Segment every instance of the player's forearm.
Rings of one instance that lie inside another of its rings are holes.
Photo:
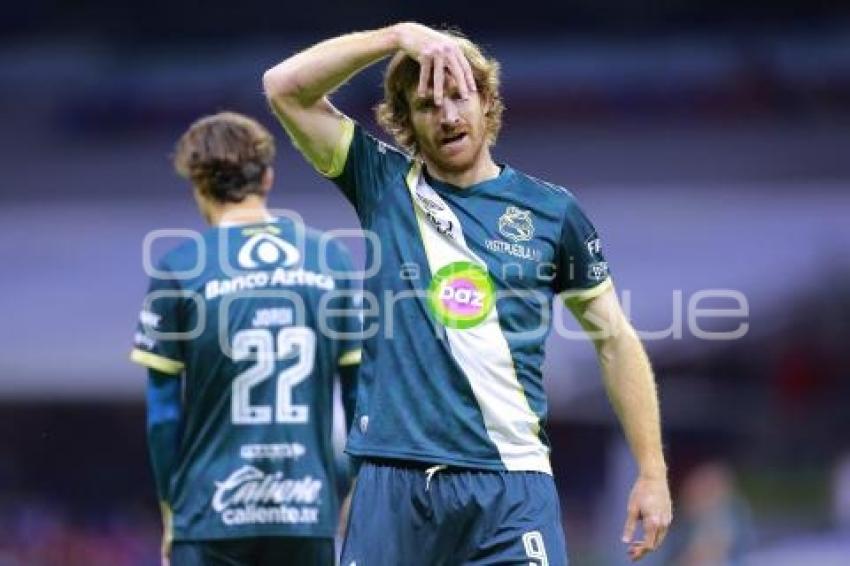
[[[626,438],[638,464],[640,474],[645,477],[666,477],[666,469],[661,440],[659,407],[655,382],[649,361],[644,349],[632,326],[625,319],[616,334],[596,343],[606,391],[623,428]]]
[[[167,501],[171,474],[177,459],[179,448],[182,415],[181,388],[179,377],[163,374],[154,370],[149,370],[147,397],[147,435],[148,447],[158,495],[161,501]]]
[[[381,29],[348,34],[324,41],[283,61],[265,73],[263,79],[264,88],[268,97],[277,101],[289,99],[297,101],[301,106],[310,106],[337,88],[359,71],[397,51],[400,47],[399,26],[392,26]]]
[[[170,479],[176,459],[179,445],[180,424],[177,420],[156,423],[148,426],[147,437],[149,454],[159,500],[165,502],[169,500],[168,496]]]

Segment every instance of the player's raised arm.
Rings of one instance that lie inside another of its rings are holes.
[[[476,88],[472,71],[457,42],[447,35],[421,25],[410,23],[402,23],[376,30],[349,34],[324,41],[287,59],[265,72],[263,82],[266,95],[274,111],[295,143],[310,161],[321,171],[326,173],[334,168],[334,160],[346,135],[345,118],[328,100],[327,95],[364,68],[400,50],[404,50],[421,64],[419,90],[422,94],[433,83],[435,103],[441,104],[446,73],[464,78],[459,89],[464,96]]]
[[[659,546],[664,539],[672,518],[671,503],[661,439],[659,409],[654,378],[647,355],[634,329],[623,312],[611,285],[604,292],[589,300],[567,300],[567,305],[591,337],[596,347],[607,394],[620,421],[626,437],[638,465],[639,473],[629,499],[623,541],[629,545],[628,554],[632,560],[638,560]],[[633,540],[638,521],[642,523],[645,539],[637,541]]]

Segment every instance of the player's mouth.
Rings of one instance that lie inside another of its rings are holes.
[[[441,143],[442,147],[447,148],[451,148],[459,146],[469,135],[465,132],[461,132],[448,136],[446,136],[441,139]]]

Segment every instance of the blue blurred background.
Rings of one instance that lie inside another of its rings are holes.
[[[277,180],[271,205],[295,210],[317,228],[356,228],[356,216],[341,196],[302,161],[267,111],[261,91],[261,73],[282,58],[327,36],[406,19],[459,26],[502,62],[507,121],[495,151],[498,160],[572,189],[600,229],[619,291],[650,352],[659,380],[676,519],[665,548],[647,564],[850,565],[850,124],[850,4],[843,2],[568,1],[553,5],[470,5],[440,0],[404,10],[392,2],[151,2],[126,4],[95,0],[82,4],[46,0],[6,5],[0,25],[0,298],[4,322],[0,327],[0,565],[129,565],[157,563],[159,520],[144,438],[144,372],[126,360],[146,281],[141,259],[144,234],[159,228],[203,228],[185,184],[172,173],[169,155],[179,134],[198,116],[227,108],[256,116],[278,136]],[[619,540],[633,467],[603,392],[590,343],[551,337],[546,373],[551,405],[549,431],[573,565],[624,565],[626,552]],[[379,92],[380,68],[358,77],[334,98],[339,106],[368,126]],[[746,328],[743,338],[709,341],[687,321],[694,308],[725,309],[726,318],[702,319],[700,328],[715,332]],[[710,289],[746,297],[746,316],[730,315],[734,300],[703,297]],[[350,241],[360,258],[363,245]]]

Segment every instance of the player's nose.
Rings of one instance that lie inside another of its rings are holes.
[[[453,126],[459,123],[460,119],[459,113],[456,105],[453,100],[448,99],[444,99],[440,115],[441,121],[441,125],[448,126]]]

